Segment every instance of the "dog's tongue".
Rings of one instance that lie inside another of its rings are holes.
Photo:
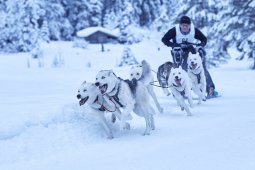
[[[108,86],[106,85],[102,85],[104,86],[100,86],[100,90],[103,95],[106,91]]]
[[[197,65],[198,64],[192,64],[192,69],[196,69]]]
[[[86,97],[86,98],[80,100],[79,102],[80,106],[84,105],[88,99],[90,97]]]
[[[181,79],[175,79],[175,82],[177,86],[181,86]]]

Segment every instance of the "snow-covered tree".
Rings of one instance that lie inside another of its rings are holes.
[[[128,46],[126,46],[123,51],[120,62],[116,65],[120,67],[123,66],[131,65],[138,64],[138,62],[133,54],[131,50]]]
[[[234,1],[233,4],[234,8],[233,13],[237,15],[237,21],[235,24],[235,28],[229,33],[231,37],[230,36],[231,40],[237,42],[236,44],[237,48],[242,54],[239,58],[239,59],[255,57],[254,55],[253,57],[254,45],[255,41],[254,40],[255,20],[255,1],[251,0],[246,0],[248,1]]]
[[[247,39],[249,43],[250,41],[251,52],[251,56],[249,57],[253,58],[253,64],[252,69],[254,69],[255,71],[255,32],[253,32]]]
[[[0,5],[0,19],[1,17],[0,24],[0,50],[4,50],[4,47],[5,49],[7,42],[5,41],[9,38],[6,37],[8,36],[7,31],[6,25],[7,19],[7,9],[6,4],[7,3],[3,2],[0,1],[1,2]]]
[[[45,21],[47,21],[50,34],[50,39],[53,40],[71,40],[74,31],[72,26],[69,21],[66,17],[65,15],[66,15],[64,8],[60,2],[60,0],[43,0],[44,3],[43,8],[44,8],[46,12],[44,16],[43,15]]]
[[[133,43],[133,40],[134,36],[133,32],[131,28],[134,24],[132,19],[132,15],[134,12],[134,11],[133,7],[131,3],[127,1],[124,2],[122,9],[122,13],[119,19],[119,26],[120,32],[119,41],[122,43],[129,43],[129,44]]]
[[[100,0],[90,0],[89,10],[90,14],[89,23],[90,21],[90,26],[101,26],[102,24],[102,13],[103,5]]]
[[[40,29],[40,39],[44,42],[45,42],[49,43],[50,39],[50,35],[49,30],[48,23],[45,19],[42,23],[42,25]]]
[[[61,0],[62,2],[62,4],[65,10],[65,16],[66,16],[73,27],[74,29],[74,33],[75,33],[80,30],[86,28],[90,26],[100,26],[102,21],[102,11],[103,7],[102,0],[71,0],[73,1],[67,0]]]
[[[253,42],[252,38],[249,38],[255,28],[254,16],[255,10],[255,3],[253,0],[241,1],[232,0],[228,0],[217,4],[216,9],[217,17],[215,22],[211,28],[210,33],[215,39],[214,43],[214,47],[215,53],[219,55],[222,59],[228,57],[227,51],[229,47],[235,46],[241,52],[241,56],[238,57],[238,59],[242,59],[246,57],[252,57]]]
[[[76,32],[80,30],[90,26],[89,21],[89,16],[90,16],[88,8],[88,2],[85,0],[71,0],[73,1],[67,0],[62,0],[62,4],[65,11],[65,15],[74,29],[74,32]]]
[[[38,20],[44,14],[44,10],[41,8],[41,4],[39,0],[14,0],[12,1],[6,1],[4,11],[1,15],[2,15],[4,20],[0,27],[2,27],[1,31],[2,33],[0,36],[2,47],[4,51],[16,52],[21,51],[30,51],[36,44],[38,40],[39,33]]]

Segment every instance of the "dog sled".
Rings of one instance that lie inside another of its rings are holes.
[[[168,61],[159,66],[157,72],[156,71],[158,81],[151,82],[150,84],[154,86],[163,88],[164,93],[169,94],[168,90],[168,80],[170,72],[173,67],[177,67],[181,66],[186,72],[188,68],[187,59],[190,51],[193,55],[194,54],[198,52],[202,59],[206,76],[208,89],[215,86],[214,85],[214,84],[209,73],[205,67],[205,57],[206,53],[200,45],[196,43],[182,42],[179,47],[174,47],[171,51],[173,62]],[[213,91],[211,94],[209,89],[207,99],[210,99],[220,97],[220,95],[213,89]],[[183,52],[183,48],[187,49],[187,51]]]

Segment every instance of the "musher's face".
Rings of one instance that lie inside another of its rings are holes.
[[[190,29],[190,24],[182,23],[181,25],[180,23],[181,32],[186,33],[188,33]]]

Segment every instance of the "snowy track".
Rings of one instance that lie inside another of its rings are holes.
[[[111,124],[115,138],[111,140],[107,139],[100,125],[91,118],[91,111],[87,108],[79,108],[76,96],[77,89],[84,80],[93,81],[96,73],[99,69],[113,67],[114,63],[107,62],[110,58],[113,62],[122,49],[112,47],[112,51],[103,54],[105,61],[98,57],[101,53],[92,48],[85,52],[72,56],[72,60],[64,55],[66,63],[65,68],[37,68],[27,69],[25,64],[26,56],[17,54],[8,56],[1,54],[0,59],[4,64],[0,69],[0,161],[0,170],[68,170],[72,169],[77,170],[100,170],[104,169],[119,170],[187,170],[253,170],[255,166],[254,160],[255,154],[255,118],[253,105],[255,96],[254,85],[255,72],[249,70],[247,62],[231,61],[227,64],[220,67],[209,70],[215,82],[217,90],[222,94],[221,98],[208,100],[201,105],[191,109],[193,116],[189,117],[178,107],[171,96],[166,97],[160,88],[154,88],[164,109],[164,113],[155,115],[156,130],[152,131],[150,136],[142,136],[145,124],[143,119],[134,115],[130,123],[132,128],[128,131],[119,131],[118,124]],[[140,47],[133,46],[133,49],[139,60],[146,59],[151,63],[154,70],[168,58],[151,56],[166,56],[167,52],[158,52],[140,51]],[[113,68],[121,76],[127,76],[127,68]],[[90,59],[92,64],[92,68],[83,68]],[[68,49],[68,44],[62,43],[63,48]],[[98,67],[94,67],[97,62],[101,63]],[[75,50],[70,48],[70,53]],[[52,59],[48,58],[49,64]],[[107,64],[103,66],[102,62]]]

